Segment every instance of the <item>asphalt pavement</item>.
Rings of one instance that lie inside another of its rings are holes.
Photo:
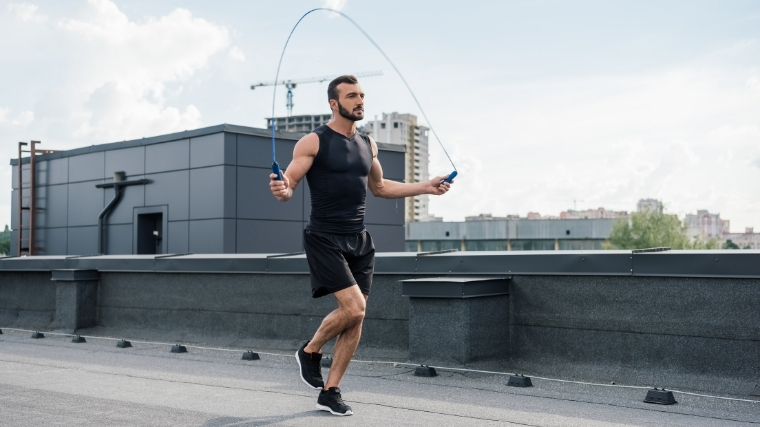
[[[261,360],[251,361],[240,360],[244,349],[203,349],[188,347],[188,353],[170,353],[170,345],[133,342],[133,348],[118,349],[114,340],[88,338],[86,343],[72,344],[71,337],[48,335],[42,339],[31,339],[29,333],[4,329],[0,339],[0,426],[68,425],[97,426],[300,426],[330,423],[334,425],[397,426],[413,425],[480,426],[502,425],[529,426],[760,426],[760,402],[746,402],[675,393],[677,404],[664,406],[644,403],[645,389],[569,383],[533,379],[534,386],[529,388],[507,387],[507,376],[440,370],[434,378],[415,377],[413,366],[370,362],[352,363],[341,387],[344,399],[353,408],[354,416],[337,417],[315,409],[317,392],[308,389],[299,379],[295,360],[292,354],[261,355]]]

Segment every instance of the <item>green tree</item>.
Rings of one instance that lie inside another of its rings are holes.
[[[686,227],[675,215],[665,214],[661,207],[659,210],[638,212],[632,213],[630,219],[621,219],[614,224],[609,239],[609,243],[604,247],[608,249],[642,249],[660,247],[669,247],[673,249],[714,249],[718,247],[718,242],[714,239],[707,241],[697,240],[692,242],[686,234]]]
[[[739,246],[733,242],[731,241],[733,240],[729,239],[723,244],[722,249],[739,249]]]
[[[5,255],[9,254],[10,250],[10,231],[8,225],[6,225],[4,231],[0,233],[0,255],[5,254]]]

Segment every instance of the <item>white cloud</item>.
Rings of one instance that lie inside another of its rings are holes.
[[[34,113],[30,111],[25,111],[20,113],[14,118],[10,117],[11,108],[0,108],[0,126],[20,126],[25,127],[29,125],[34,119]]]
[[[239,47],[235,46],[229,50],[229,56],[234,60],[244,62],[245,60],[245,56],[241,49]]]
[[[321,7],[329,8],[335,10],[340,11],[345,7],[347,0],[323,0],[323,6]]]
[[[85,10],[75,18],[65,18],[50,24],[50,28],[61,43],[65,58],[64,67],[60,71],[64,83],[39,100],[35,110],[41,126],[60,139],[74,138],[99,143],[140,137],[200,127],[202,123],[200,111],[192,103],[181,106],[170,105],[170,98],[181,92],[181,84],[197,76],[198,72],[208,67],[211,57],[228,49],[230,42],[229,30],[194,16],[186,9],[177,9],[159,18],[149,17],[139,21],[132,20],[110,0],[89,0]],[[239,60],[243,52],[233,48],[235,54]]]
[[[46,22],[48,18],[44,16],[36,14],[38,6],[28,3],[10,3],[6,6],[8,11],[15,14],[15,18],[20,20],[25,23],[30,22],[41,23]]]

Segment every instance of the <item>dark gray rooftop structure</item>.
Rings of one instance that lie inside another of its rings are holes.
[[[302,248],[302,233],[310,214],[309,186],[304,180],[288,203],[281,203],[272,197],[268,187],[271,158],[270,131],[261,129],[224,124],[200,129],[135,140],[98,145],[37,156],[35,183],[36,214],[34,218],[36,255],[203,253],[212,254],[300,252]],[[404,200],[385,200],[368,195],[366,223],[378,251],[402,251],[404,247]],[[402,181],[404,177],[404,146],[378,144],[386,178]],[[17,254],[19,202],[18,161],[13,159],[13,173],[11,254]],[[294,145],[303,134],[277,132],[276,137],[278,159],[284,167],[289,163]],[[104,223],[99,237],[99,215]],[[117,186],[122,194],[116,198]]]

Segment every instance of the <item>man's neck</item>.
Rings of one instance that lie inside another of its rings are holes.
[[[327,124],[332,130],[343,135],[347,137],[353,136],[356,132],[356,122],[345,118],[339,115],[334,114],[333,117]]]

